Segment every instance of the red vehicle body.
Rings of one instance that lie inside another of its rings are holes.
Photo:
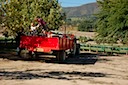
[[[21,48],[26,48],[30,51],[35,51],[46,52],[50,52],[54,50],[65,50],[73,48],[73,43],[74,39],[70,39],[63,37],[64,38],[54,37],[47,38],[49,37],[35,36],[21,36],[20,47]]]
[[[63,61],[61,60],[65,60],[66,58],[66,50],[71,50],[76,49],[76,43],[75,39],[76,40],[74,35],[65,35],[61,37],[56,36],[52,37],[38,36],[21,36],[20,45],[20,49],[25,49],[29,51],[29,55],[30,54],[37,52],[42,52],[46,53],[55,52],[56,54],[57,59]],[[20,54],[22,55],[21,51]]]

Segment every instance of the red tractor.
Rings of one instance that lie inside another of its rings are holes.
[[[30,57],[28,58],[36,57],[38,52],[48,53],[52,53],[55,54],[58,61],[63,61],[67,58],[66,54],[67,56],[67,51],[69,51],[73,56],[77,54],[79,54],[80,50],[80,46],[81,45],[77,44],[77,40],[75,36],[71,34],[60,34],[50,33],[46,36],[21,36],[20,45],[19,47],[20,49],[19,53],[20,57],[24,57],[25,58]]]

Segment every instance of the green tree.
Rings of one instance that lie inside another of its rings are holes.
[[[78,30],[81,31],[87,31],[85,32],[95,31],[95,20],[96,22],[95,18],[91,18],[87,19],[83,21],[82,20],[78,27]]]
[[[106,41],[112,43],[111,41],[113,40],[113,42],[114,42],[119,40],[123,42],[121,43],[128,44],[128,0],[99,0],[98,2],[100,9],[100,11],[97,16],[98,20],[97,21],[97,30],[98,34],[97,39],[100,38],[100,40],[104,41],[105,43]]]
[[[0,24],[1,24],[3,20],[3,16],[4,14],[2,8],[2,3],[6,2],[4,1],[6,0],[0,0]]]
[[[5,24],[7,29],[13,34],[17,33],[21,28],[23,28],[27,31],[29,28],[30,24],[36,16],[39,16],[44,19],[43,20],[47,22],[49,28],[55,30],[53,29],[58,29],[60,25],[61,26],[64,22],[64,18],[65,18],[62,12],[62,9],[57,0],[6,0],[6,1],[3,5],[2,3],[2,8],[4,11],[6,21],[3,23]]]

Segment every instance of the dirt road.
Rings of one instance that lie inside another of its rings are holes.
[[[0,55],[0,85],[128,85],[128,56],[100,56],[95,54],[83,53],[82,53],[74,58],[68,58],[65,62],[61,63],[57,62],[54,57],[55,56],[48,55],[44,55],[39,57],[39,59],[33,60],[23,60],[19,58],[14,54],[16,53],[7,53],[1,52]]]

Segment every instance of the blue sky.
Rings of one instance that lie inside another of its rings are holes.
[[[95,0],[58,0],[62,7],[69,7],[76,6],[80,6],[84,4],[95,2],[97,1]]]

